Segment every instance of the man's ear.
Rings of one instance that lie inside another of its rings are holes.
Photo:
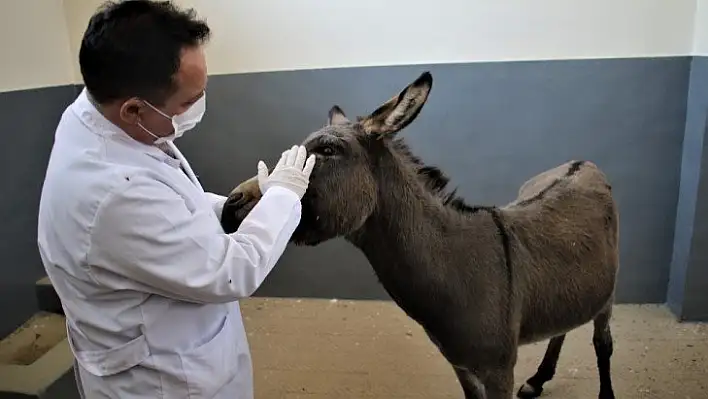
[[[426,102],[432,87],[433,80],[432,75],[428,72],[424,72],[415,81],[410,84],[397,95],[388,100],[372,113],[368,116],[360,119],[359,122],[366,133],[378,136],[381,138],[395,134],[410,124],[418,115]]]
[[[127,100],[121,105],[120,112],[120,118],[125,122],[134,125],[141,121],[141,115],[144,111],[145,102],[135,97]]]

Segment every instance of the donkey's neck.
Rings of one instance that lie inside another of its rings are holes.
[[[439,292],[449,275],[459,265],[446,263],[455,247],[463,245],[468,248],[458,248],[461,257],[475,244],[470,233],[477,229],[482,231],[481,214],[462,215],[457,211],[443,205],[442,201],[421,184],[416,174],[393,156],[382,158],[376,170],[379,187],[377,207],[361,229],[347,239],[364,253],[384,287],[402,308],[419,308],[427,305],[411,303],[411,296],[426,298]]]
[[[408,250],[419,248],[423,251],[433,245],[439,229],[444,225],[443,220],[451,218],[450,210],[443,207],[440,201],[419,182],[415,173],[392,154],[380,158],[378,165],[374,168],[378,185],[377,206],[360,230],[350,238],[352,243],[366,252],[366,248],[371,245],[379,246],[384,243],[397,245],[385,245],[393,250],[408,252]]]

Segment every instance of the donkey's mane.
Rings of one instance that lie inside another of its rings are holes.
[[[450,191],[446,190],[450,180],[438,167],[426,165],[421,158],[413,154],[409,147],[405,142],[403,138],[397,138],[392,141],[391,149],[404,158],[414,170],[417,174],[422,184],[433,194],[442,200],[443,205],[461,212],[475,212],[485,207],[468,205],[462,197],[456,194],[457,188]]]

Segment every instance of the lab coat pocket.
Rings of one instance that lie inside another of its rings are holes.
[[[211,398],[226,384],[230,382],[235,375],[239,373],[238,354],[239,344],[238,335],[234,328],[233,321],[233,314],[227,313],[221,326],[217,332],[211,339],[188,351],[180,354],[182,364],[190,394],[198,398]]]
[[[104,377],[114,375],[135,367],[146,360],[150,355],[150,350],[144,335],[141,335],[136,338],[128,342],[117,347],[105,350],[85,351],[79,350],[75,353],[77,361],[88,371],[92,374],[99,377]],[[69,342],[75,350],[76,349],[71,334],[69,334]]]

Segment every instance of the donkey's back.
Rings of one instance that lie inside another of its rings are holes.
[[[553,336],[584,324],[608,309],[612,302],[618,265],[618,212],[607,177],[594,163],[586,161],[571,161],[537,175],[523,184],[515,201],[502,208],[509,232],[514,238],[512,252],[517,278],[517,292],[521,299],[519,308],[521,329],[520,338],[522,342],[532,342]]]

